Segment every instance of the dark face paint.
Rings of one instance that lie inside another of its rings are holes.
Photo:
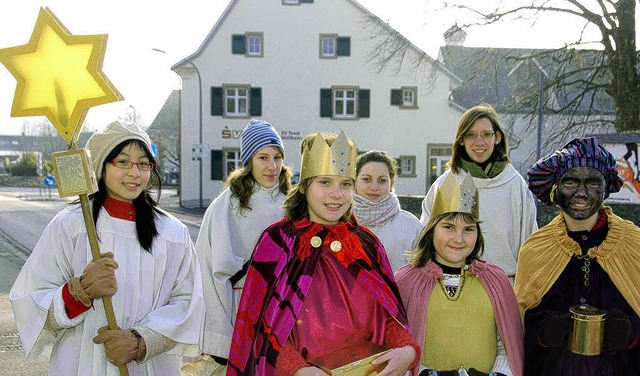
[[[604,199],[605,191],[605,179],[600,171],[592,167],[575,167],[566,172],[561,178],[558,184],[556,202],[563,211],[571,217],[578,220],[586,219],[597,213],[601,206]]]

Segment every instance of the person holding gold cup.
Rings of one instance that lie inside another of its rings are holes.
[[[528,172],[530,190],[545,204],[558,206],[561,211],[550,223],[536,232],[523,244],[518,261],[515,286],[525,331],[525,375],[613,375],[620,376],[640,374],[638,343],[640,303],[640,229],[631,222],[618,217],[603,202],[610,194],[619,191],[624,182],[618,174],[618,165],[613,155],[598,143],[596,138],[573,139],[563,148],[540,159]]]
[[[348,367],[352,375],[373,375],[400,376],[417,365],[420,349],[412,337],[389,262],[379,239],[367,228],[359,225],[352,213],[352,203],[356,174],[356,146],[342,131],[338,136],[319,133],[306,136],[301,145],[302,156],[300,180],[287,195],[284,204],[286,218],[268,227],[259,238],[247,275],[236,318],[228,362],[227,375],[285,375],[292,376],[338,374],[340,368]],[[359,352],[364,348],[372,351]]]

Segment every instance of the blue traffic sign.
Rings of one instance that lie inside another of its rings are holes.
[[[56,185],[56,181],[55,177],[51,175],[48,175],[44,177],[43,182],[45,186],[49,187],[53,187]]]

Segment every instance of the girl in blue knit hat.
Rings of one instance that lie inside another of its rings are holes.
[[[241,136],[240,158],[243,166],[230,174],[226,182],[225,189],[210,205],[205,213],[196,243],[196,248],[201,266],[206,309],[205,328],[203,348],[204,353],[201,359],[184,367],[182,372],[192,375],[224,375],[237,307],[241,294],[248,263],[251,257],[259,235],[269,225],[283,218],[284,212],[282,206],[286,195],[291,188],[292,170],[283,164],[285,155],[282,140],[272,125],[265,121],[252,119],[245,128]]]

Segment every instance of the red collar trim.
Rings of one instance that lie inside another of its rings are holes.
[[[607,225],[608,223],[608,217],[605,209],[600,209],[599,214],[600,214],[598,220],[594,226],[590,231],[594,231],[599,229]]]
[[[136,221],[136,211],[134,205],[129,203],[117,200],[107,196],[103,205],[106,210],[110,216],[120,219],[131,221]]]

